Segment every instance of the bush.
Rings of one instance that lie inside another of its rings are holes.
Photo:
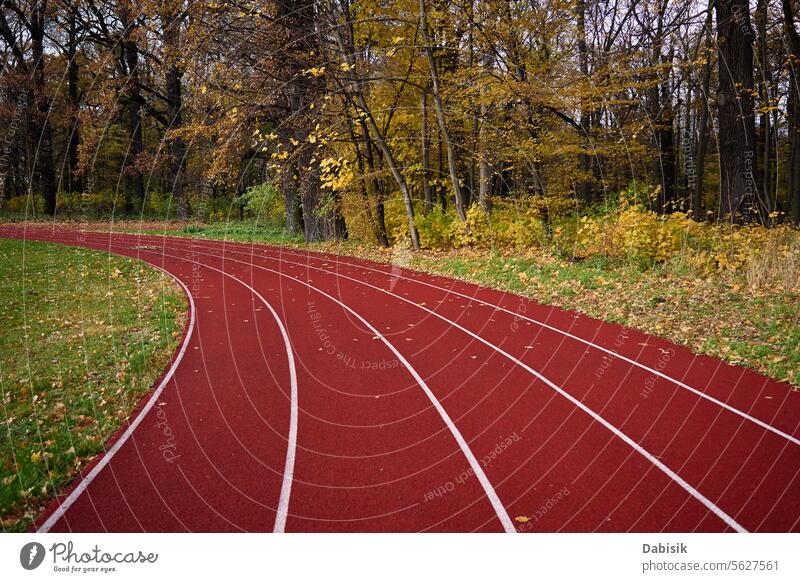
[[[44,200],[42,196],[37,194],[32,198],[27,194],[9,198],[5,200],[0,199],[0,210],[9,215],[28,215],[32,217],[38,212],[44,211]]]
[[[421,247],[440,249],[459,247],[524,247],[541,246],[546,239],[545,232],[542,222],[537,216],[537,211],[523,203],[499,201],[495,205],[492,212],[488,215],[477,203],[468,208],[466,222],[461,221],[452,206],[444,213],[437,205],[428,214],[423,213],[421,203],[415,202],[415,221],[420,237]],[[387,205],[386,220],[388,230],[394,240],[409,240],[408,226],[403,205]]]
[[[770,228],[754,225],[741,226],[726,224],[718,225],[696,222],[683,213],[676,213],[660,216],[637,203],[629,204],[622,200],[619,208],[601,216],[589,217],[585,216],[580,219],[575,240],[574,256],[581,259],[604,257],[617,262],[629,262],[643,267],[669,262],[682,264],[698,276],[711,276],[727,272],[745,273],[750,286],[776,285],[792,290],[800,286],[800,236],[796,229],[785,226]]]
[[[284,202],[282,195],[274,185],[268,182],[251,187],[236,201],[244,203],[244,213],[246,217],[253,218],[265,222],[273,222],[282,221],[285,215]]]
[[[604,256],[619,260],[624,260],[642,265],[664,262],[680,252],[689,233],[694,229],[696,224],[683,213],[677,213],[661,216],[637,203],[630,205],[623,200],[618,209],[600,217],[583,216],[580,220],[575,241],[575,256],[581,258],[596,256]]]
[[[144,214],[157,216],[158,217],[167,217],[167,215],[170,210],[170,195],[157,191],[148,191],[146,194],[144,208]],[[172,208],[173,214],[174,212],[174,208]]]

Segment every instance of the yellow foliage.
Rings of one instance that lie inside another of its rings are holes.
[[[750,286],[757,287],[769,284],[776,284],[788,289],[800,289],[800,233],[788,226],[768,228],[753,225],[741,226],[727,224],[719,225],[696,222],[683,213],[676,213],[660,216],[638,204],[630,205],[623,204],[618,210],[599,217],[581,217],[577,231],[574,248],[576,257],[585,258],[598,256],[647,264],[679,260],[701,277],[727,272],[746,273]]]

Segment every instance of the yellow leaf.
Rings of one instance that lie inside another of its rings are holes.
[[[41,461],[42,456],[41,452],[36,452],[32,453],[30,458],[32,462],[37,463]]]
[[[524,516],[518,516],[514,518],[515,520],[516,521],[520,523],[528,523],[531,519],[530,517]]]

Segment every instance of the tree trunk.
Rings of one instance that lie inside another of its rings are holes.
[[[587,151],[590,147],[591,117],[588,108],[588,101],[582,93],[580,100],[580,119],[579,119],[581,150],[578,156],[578,160],[580,176],[576,188],[577,197],[585,205],[589,205],[593,200],[592,183],[589,177],[591,172],[591,159]],[[586,11],[585,0],[576,0],[575,11],[577,26],[577,42],[579,66],[583,81],[588,83],[589,75],[588,49],[586,35],[585,15]]]
[[[78,149],[80,141],[80,125],[79,121],[80,97],[78,83],[78,74],[77,49],[78,45],[77,30],[77,10],[74,6],[70,11],[68,25],[67,56],[68,60],[67,69],[68,99],[69,99],[71,120],[67,146],[67,156],[65,188],[70,192],[82,192],[82,181],[78,173]]]
[[[426,7],[426,0],[419,0],[420,18],[420,27],[422,31],[424,47],[428,62],[431,81],[431,85],[435,114],[441,134],[447,148],[448,171],[454,193],[456,210],[459,217],[462,221],[466,221],[466,214],[463,195],[457,169],[457,156],[452,138],[448,128],[441,99],[440,85],[435,57],[428,29]]]
[[[280,176],[280,189],[283,195],[284,200],[285,222],[287,233],[291,235],[296,235],[304,231],[303,224],[302,209],[297,191],[296,168],[293,158],[290,163],[285,164],[281,169]]]
[[[790,59],[789,104],[790,155],[789,180],[790,218],[795,225],[800,225],[800,88],[798,84],[799,80],[795,72],[800,64],[800,36],[796,30],[794,14],[791,0],[782,0],[782,6],[784,18],[784,25],[791,55]]]
[[[479,123],[480,123],[477,142],[479,163],[478,192],[478,202],[485,212],[490,212],[492,208],[492,204],[490,188],[491,170],[489,159],[486,130],[488,106],[482,105]]]
[[[303,144],[297,159],[297,166],[304,169],[298,176],[299,196],[304,218],[304,237],[306,242],[315,242],[330,239],[334,232],[333,225],[324,214],[320,213],[321,188],[320,171],[319,166],[311,162],[314,150],[307,144]]]
[[[478,202],[485,212],[491,212],[492,208],[491,189],[491,182],[492,170],[489,155],[488,133],[487,126],[490,120],[490,106],[483,101],[478,109],[477,121],[478,123],[478,133],[476,143],[478,158]],[[487,70],[491,70],[494,65],[494,60],[493,55],[488,54],[482,58],[482,66]],[[481,94],[486,92],[485,84],[481,84]]]
[[[430,156],[428,136],[427,90],[423,90],[420,95],[421,142],[422,175],[421,177],[423,190],[424,204],[424,209],[425,215],[432,210],[434,202],[433,191],[429,180],[430,170]]]
[[[182,84],[183,70],[178,66],[177,59],[180,49],[180,39],[182,20],[180,14],[180,7],[173,2],[168,4],[161,16],[162,32],[161,38],[167,55],[164,62],[165,72],[165,93],[167,104],[168,134],[172,134],[167,138],[169,147],[172,197],[175,207],[175,211],[177,219],[186,219],[189,215],[189,206],[184,190],[186,156],[187,150],[183,138],[173,134],[183,126],[182,115]]]
[[[47,2],[39,2],[32,11],[30,24],[32,60],[34,65],[33,78],[35,106],[35,112],[32,125],[34,138],[36,142],[35,158],[39,177],[39,183],[45,206],[44,210],[47,215],[55,215],[57,188],[53,165],[52,131],[49,119],[50,100],[46,91],[45,70],[45,59],[43,47],[45,20],[45,15],[47,8]]]
[[[715,6],[718,35],[717,41],[719,57],[719,85],[717,98],[719,129],[719,148],[721,172],[721,212],[726,219],[736,222],[753,216],[756,204],[754,171],[756,166],[756,150],[753,93],[753,43],[754,35],[750,25],[749,0],[717,0]]]
[[[692,213],[695,220],[702,220],[704,187],[705,159],[709,134],[709,96],[711,76],[711,53],[713,49],[713,39],[710,24],[711,6],[709,6],[709,17],[707,21],[706,46],[706,56],[702,71],[703,77],[700,98],[700,113],[697,130],[698,134],[697,140],[695,174],[695,182],[692,194]]]
[[[790,121],[789,125],[790,139],[789,182],[790,218],[794,224],[800,226],[800,90],[797,86],[798,79],[794,68],[790,68],[790,86],[789,111]]]
[[[130,136],[130,157],[132,168],[128,173],[132,174],[134,185],[134,197],[141,213],[145,198],[144,177],[138,166],[143,149],[143,141],[141,109],[144,103],[139,86],[139,52],[136,43],[131,37],[131,30],[129,2],[120,2],[120,20],[124,31],[121,43],[125,68],[128,78],[126,95],[128,118],[128,129]]]
[[[444,165],[444,147],[441,133],[437,124],[437,179],[436,192],[438,195],[440,207],[443,214],[447,212],[447,194],[445,188],[443,188],[440,180],[438,178],[445,174]]]
[[[757,190],[757,194],[763,208],[768,215],[761,220],[771,224],[771,214],[774,209],[771,196],[771,170],[770,165],[772,161],[771,143],[770,112],[766,107],[769,101],[772,79],[767,42],[767,32],[768,4],[766,0],[758,0],[755,16],[758,35],[758,59],[760,72],[759,79],[759,99],[763,108],[760,117],[760,165],[759,170],[760,178],[759,182],[760,186]]]

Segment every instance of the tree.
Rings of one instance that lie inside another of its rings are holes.
[[[33,105],[29,118],[32,134],[36,140],[34,157],[38,174],[38,184],[45,203],[45,213],[51,215],[55,214],[57,185],[53,165],[53,140],[50,113],[51,100],[46,81],[45,70],[46,58],[44,48],[46,28],[52,20],[52,8],[46,0],[31,0],[27,2],[4,1],[4,10],[0,11],[0,33],[14,55],[17,70],[29,81],[32,89]],[[23,52],[28,40],[30,44],[30,58],[26,58]]]
[[[797,68],[800,64],[800,35],[797,31],[795,19],[795,10],[791,0],[782,0],[782,8],[784,19],[784,25],[789,45],[791,57],[790,65],[789,94],[790,159],[789,164],[789,183],[790,215],[792,220],[795,224],[800,225],[800,80],[797,73]]]
[[[757,213],[755,187],[756,147],[753,96],[754,83],[753,76],[753,48],[754,34],[750,22],[749,3],[745,0],[717,0],[715,6],[717,26],[717,38],[719,65],[719,87],[717,93],[717,102],[719,126],[719,145],[721,172],[721,210],[724,215],[735,222]]]
[[[431,82],[431,93],[433,101],[435,115],[447,153],[448,171],[454,194],[456,211],[462,221],[466,221],[466,215],[464,197],[458,174],[458,162],[455,143],[448,127],[441,95],[440,81],[437,64],[428,23],[426,0],[419,0],[420,27],[422,34],[424,45],[423,49],[426,54]]]

